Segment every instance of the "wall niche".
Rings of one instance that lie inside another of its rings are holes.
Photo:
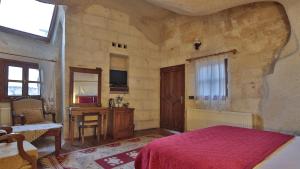
[[[110,68],[109,77],[110,93],[117,94],[125,94],[129,92],[128,81],[128,61],[129,57],[125,55],[115,54],[110,54]]]

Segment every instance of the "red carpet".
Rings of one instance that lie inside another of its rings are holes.
[[[153,140],[162,136],[156,135],[150,135],[148,136],[144,136],[126,140],[124,140],[106,145],[84,149],[60,155],[59,157],[51,156],[44,158],[40,160],[42,164],[44,169],[106,169],[134,169],[134,161],[137,155],[141,148]]]

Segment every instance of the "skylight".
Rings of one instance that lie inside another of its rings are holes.
[[[46,38],[48,37],[50,31],[55,5],[43,3],[39,2],[35,0],[0,0],[0,26],[11,29],[31,34]]]

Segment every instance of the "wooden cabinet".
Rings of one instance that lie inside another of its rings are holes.
[[[109,136],[115,139],[125,138],[133,136],[134,132],[134,109],[130,108],[112,108],[110,113],[109,114],[108,124],[109,124],[108,132]]]

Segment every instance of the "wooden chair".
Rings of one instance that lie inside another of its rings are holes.
[[[37,167],[37,163],[38,153],[36,148],[28,142],[23,140],[26,138],[21,134],[11,133],[13,128],[9,127],[0,127],[0,169],[14,169],[29,168],[36,169]]]
[[[36,131],[46,130],[46,132],[40,137],[46,137],[51,136],[55,137],[55,154],[58,155],[61,148],[61,133],[62,125],[60,124],[54,123],[56,122],[55,117],[55,112],[46,112],[44,108],[44,103],[43,99],[25,98],[17,98],[19,99],[12,100],[11,103],[11,111],[13,128],[13,132],[22,133],[26,133],[26,130],[32,129],[36,128]],[[47,121],[45,117],[49,115],[51,115],[52,119],[52,121]]]
[[[98,113],[83,113],[82,117],[82,121],[80,122],[78,128],[79,126],[79,140],[80,138],[83,145],[84,141],[84,129],[87,128],[94,128],[94,137],[97,137],[98,141],[100,140],[100,132],[99,130],[97,135],[97,129],[101,124],[101,115]]]

